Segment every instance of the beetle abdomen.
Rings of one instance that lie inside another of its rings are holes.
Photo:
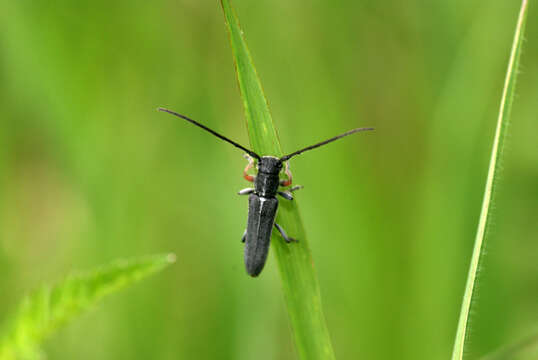
[[[254,277],[259,275],[265,264],[269,249],[271,235],[278,206],[278,200],[275,198],[267,198],[261,197],[256,194],[249,195],[249,205],[247,231],[245,245],[245,252],[244,256],[246,269],[248,274]]]

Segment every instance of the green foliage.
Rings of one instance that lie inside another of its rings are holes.
[[[300,242],[288,244],[274,231],[272,238],[272,248],[276,255],[280,272],[284,294],[299,356],[303,359],[334,359],[334,355],[331,342],[322,309],[319,287],[313,264],[312,257],[299,214],[296,200],[292,201],[281,201],[276,221],[283,226],[285,230]],[[240,89],[244,104],[250,140],[254,151],[259,154],[266,155],[282,156],[281,148],[264,93],[236,15],[228,0],[222,0],[222,4],[230,37]]]
[[[484,357],[480,358],[480,360],[534,360],[538,358],[538,334],[534,334],[526,338],[509,346],[506,346]]]
[[[10,321],[4,327],[0,340],[0,360],[31,359],[41,359],[40,346],[43,341],[61,326],[71,320],[83,311],[87,310],[102,298],[163,269],[175,261],[175,257],[169,254],[148,257],[139,259],[121,260],[86,273],[71,275],[61,282],[53,286],[45,285],[24,299],[18,310]]]
[[[481,260],[484,255],[484,245],[489,235],[488,231],[493,217],[493,205],[496,194],[496,187],[502,167],[501,165],[506,136],[515,89],[516,80],[524,34],[525,24],[527,13],[527,0],[523,0],[517,24],[503,90],[496,130],[492,149],[490,163],[485,188],[481,212],[469,271],[462,305],[452,357],[453,360],[460,360],[464,358],[468,344],[467,339],[470,320],[469,316],[472,309],[473,300],[477,297],[478,273]]]
[[[0,323],[14,310],[25,291],[73,266],[106,263],[117,254],[152,254],[167,249],[183,256],[177,265],[150,281],[159,286],[129,288],[130,296],[114,296],[114,315],[102,311],[85,318],[84,326],[70,326],[46,342],[47,357],[56,360],[223,359],[292,360],[297,358],[275,254],[282,239],[275,239],[267,265],[259,280],[245,275],[240,238],[246,223],[246,199],[235,195],[236,190],[248,186],[240,176],[245,163],[238,150],[153,109],[163,105],[189,116],[243,144],[248,144],[242,101],[238,98],[236,77],[220,3],[213,1],[2,1],[0,18]],[[405,360],[450,359],[480,211],[499,101],[520,1],[409,0],[316,2],[275,0],[232,0],[246,35],[285,153],[358,126],[374,126],[377,134],[350,139],[292,161],[294,181],[306,187],[296,194],[313,258],[333,347],[338,359]],[[530,1],[520,72],[495,212],[494,230],[490,232],[480,274],[479,301],[473,307],[469,352],[477,358],[531,333],[537,322],[538,186],[536,139],[538,86],[538,48],[537,3]],[[286,216],[288,202],[282,202],[280,216]],[[299,251],[302,242],[281,250]]]

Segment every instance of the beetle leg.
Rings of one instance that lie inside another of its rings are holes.
[[[250,155],[246,154],[243,154],[244,158],[248,160],[248,163],[244,170],[244,172],[243,176],[247,181],[254,182],[256,176],[248,174],[248,171],[254,167],[254,160]]]
[[[275,226],[282,236],[287,243],[290,243],[294,241],[296,242],[299,241],[295,239],[288,236],[284,230],[280,225],[275,222]]]
[[[241,240],[242,243],[245,243],[247,234],[247,230],[245,230]]]
[[[238,195],[247,195],[253,193],[255,189],[253,188],[245,188],[243,189],[238,192]]]
[[[301,189],[305,187],[302,185],[297,185],[295,186],[294,186],[287,190],[290,192],[290,193]]]
[[[286,162],[285,167],[285,173],[287,177],[287,179],[281,179],[280,181],[280,185],[286,187],[284,186],[288,186],[292,184],[292,176],[289,165],[289,162]]]
[[[293,197],[292,192],[303,188],[305,186],[300,185],[296,185],[285,191],[278,191],[277,194],[288,200],[293,200]]]
[[[293,200],[293,195],[288,191],[278,191],[277,194],[281,196],[285,199],[289,200]]]

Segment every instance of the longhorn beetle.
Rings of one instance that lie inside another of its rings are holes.
[[[219,138],[246,152],[245,157],[249,162],[244,170],[244,179],[254,183],[254,188],[246,188],[239,191],[238,195],[249,195],[249,203],[247,227],[243,235],[242,240],[245,244],[244,259],[247,273],[253,277],[259,276],[266,262],[273,226],[277,229],[285,241],[289,243],[296,240],[288,236],[284,230],[275,220],[278,204],[277,194],[287,200],[293,200],[292,192],[302,188],[302,186],[294,186],[286,190],[280,191],[279,187],[286,187],[292,185],[292,177],[287,160],[306,151],[311,150],[357,132],[370,130],[374,128],[356,128],[334,137],[286,155],[280,158],[273,156],[261,156],[254,152],[199,123],[185,116],[164,108],[159,108],[158,110],[177,116],[205,130]],[[254,159],[257,160],[257,176],[248,174],[249,170],[254,167]],[[283,167],[283,163],[286,163],[284,171],[287,179],[280,179],[279,175]]]

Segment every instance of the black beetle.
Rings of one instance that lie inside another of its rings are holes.
[[[273,226],[277,229],[287,243],[298,240],[289,237],[281,226],[275,222],[278,205],[277,194],[288,200],[293,200],[292,192],[303,187],[301,186],[294,186],[285,191],[279,191],[279,186],[286,187],[292,184],[292,177],[287,160],[301,153],[324,145],[351,134],[362,131],[373,130],[373,128],[357,128],[319,143],[312,145],[279,158],[272,156],[261,156],[201,124],[185,116],[164,108],[159,108],[158,110],[174,115],[188,121],[221,139],[245,151],[248,163],[244,171],[244,178],[249,181],[254,182],[254,188],[247,188],[239,191],[239,195],[249,195],[249,205],[247,226],[241,241],[245,243],[245,250],[244,257],[247,273],[255,278],[260,274],[266,262]],[[248,171],[254,167],[255,158],[257,162],[257,176],[249,175]],[[286,161],[285,172],[287,179],[280,179],[280,173]]]

